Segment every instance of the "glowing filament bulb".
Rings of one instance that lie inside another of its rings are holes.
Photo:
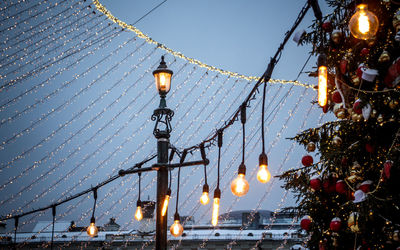
[[[170,198],[170,195],[167,194],[165,197],[163,204],[163,205],[161,213],[162,216],[165,216],[167,211],[168,206]]]
[[[202,196],[201,194],[200,200],[201,204],[206,205],[208,204],[210,199],[209,198],[208,192],[203,192]]]
[[[171,234],[175,237],[178,237],[182,235],[183,231],[184,230],[182,225],[181,225],[179,220],[175,220],[173,224],[174,225],[171,225],[170,230]]]
[[[87,229],[87,233],[90,237],[94,237],[97,236],[98,232],[98,228],[96,227],[95,222],[91,222],[89,227]]]
[[[143,216],[142,209],[140,205],[138,206],[137,207],[135,214],[135,219],[138,221],[142,220]]]
[[[324,107],[327,103],[327,67],[325,66],[319,66],[318,71],[318,102],[321,107]]]
[[[162,90],[165,90],[166,88],[166,78],[164,73],[160,73],[160,86]]]
[[[358,21],[358,27],[359,31],[363,34],[365,34],[370,31],[370,24],[368,18],[365,14],[366,13],[361,13]]]
[[[216,226],[218,223],[219,208],[220,204],[220,198],[214,197],[213,207],[212,216],[212,221],[211,221],[213,226]]]
[[[239,197],[243,196],[247,193],[249,189],[249,185],[246,179],[244,174],[238,174],[238,177],[234,180],[232,181],[231,186],[231,190],[233,194]]]
[[[259,168],[257,175],[257,180],[262,183],[266,183],[270,180],[271,176],[270,172],[269,171],[267,166],[265,165],[260,165]]]
[[[349,22],[349,29],[351,33],[354,37],[358,39],[367,40],[373,38],[377,32],[379,28],[379,21],[377,17],[373,12],[369,11],[366,4],[361,4],[357,6],[355,14],[352,16]]]

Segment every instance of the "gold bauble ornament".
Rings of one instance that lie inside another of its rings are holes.
[[[355,113],[353,112],[351,117],[352,121],[356,122],[360,122],[362,120],[363,116],[360,114]]]
[[[396,241],[400,241],[399,234],[399,230],[395,230],[393,233],[393,240]]]
[[[392,23],[394,28],[395,28],[395,29],[397,33],[400,29],[400,9],[398,9],[395,14],[394,14]]]
[[[360,79],[356,74],[352,74],[354,75],[351,75],[351,80],[354,85],[357,86],[360,84]]]
[[[377,110],[373,109],[371,112],[371,117],[374,118],[377,116]]]
[[[334,30],[331,34],[331,38],[334,43],[336,44],[340,44],[342,40],[342,32],[339,30]]]
[[[340,137],[336,136],[335,136],[332,141],[334,143],[332,144],[338,147],[341,146],[342,142],[342,139]]]
[[[383,51],[378,60],[379,63],[385,63],[389,61],[390,61],[390,56],[388,52],[389,51],[384,50],[386,51]]]
[[[360,164],[356,161],[354,161],[352,166],[351,168],[350,175],[346,178],[349,182],[354,183],[361,180],[363,179],[359,176],[361,173],[361,168]]]
[[[381,113],[377,118],[377,120],[380,124],[381,123],[385,120],[384,119],[382,115]]]
[[[388,103],[390,104],[388,104],[391,109],[395,109],[398,105],[400,103],[396,100],[393,100],[393,99]]]
[[[352,212],[349,217],[348,222],[348,226],[352,232],[356,233],[360,231],[358,224],[358,222],[359,214],[356,212]]]
[[[336,117],[340,119],[344,119],[346,116],[346,110],[343,108],[343,104],[342,103],[338,103],[334,105],[333,111]]]
[[[306,148],[308,152],[314,152],[316,148],[316,146],[314,142],[310,142],[308,143]]]

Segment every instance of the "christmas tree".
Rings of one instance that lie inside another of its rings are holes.
[[[352,1],[346,0],[328,1],[332,12],[313,24],[310,31],[302,37],[302,42],[314,44],[313,54],[318,55],[319,102],[323,112],[333,112],[338,120],[329,122],[317,128],[312,128],[302,132],[291,139],[304,146],[308,152],[301,160],[303,166],[283,173],[280,178],[284,180],[284,188],[292,190],[297,199],[297,206],[288,208],[301,216],[301,228],[308,233],[307,247],[311,249],[398,249],[400,245],[399,239],[400,221],[400,150],[399,102],[400,90],[400,1],[388,0]],[[319,162],[314,162],[313,156],[319,157]]]

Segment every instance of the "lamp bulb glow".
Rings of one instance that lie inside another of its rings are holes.
[[[162,210],[161,213],[162,216],[165,216],[167,211],[168,205],[169,205],[170,195],[167,194],[165,197],[163,204]]]
[[[349,29],[351,33],[354,37],[358,39],[367,40],[373,38],[377,32],[379,27],[379,21],[377,17],[373,12],[369,11],[366,4],[359,4],[356,9],[356,13],[352,16],[349,22]]]
[[[270,181],[271,175],[269,171],[267,166],[265,165],[260,165],[259,168],[257,175],[257,180],[262,183],[266,183]]]
[[[209,200],[209,196],[208,192],[203,192],[202,196],[201,194],[200,200],[201,204],[206,205],[208,204],[210,199]]]
[[[182,235],[183,231],[184,230],[182,225],[181,225],[179,220],[175,220],[173,224],[171,225],[170,230],[171,234],[175,237],[178,237]]]
[[[233,194],[239,197],[246,195],[249,190],[249,184],[247,180],[245,179],[245,175],[243,174],[238,174],[238,177],[232,181],[231,186],[231,190]]]
[[[93,237],[97,236],[98,233],[98,229],[94,222],[91,222],[89,227],[87,229],[87,234],[91,237]]]
[[[141,206],[137,206],[137,208],[135,214],[135,219],[138,221],[142,220],[143,216],[142,210]]]
[[[327,103],[327,80],[328,76],[327,71],[327,67],[325,66],[319,66],[318,71],[318,102],[321,107],[324,107]]]
[[[218,198],[214,198],[213,206],[212,217],[212,221],[211,221],[213,226],[216,226],[218,223],[219,209],[220,203],[220,199]]]

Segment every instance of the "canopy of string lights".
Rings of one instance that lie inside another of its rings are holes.
[[[51,220],[53,206],[56,220],[73,220],[80,225],[88,225],[93,211],[93,190],[96,195],[96,223],[104,223],[111,217],[117,218],[122,230],[130,230],[138,226],[134,216],[138,195],[139,181],[136,175],[118,176],[119,171],[137,166],[150,167],[157,149],[153,133],[154,123],[151,116],[159,101],[152,73],[160,63],[160,57],[164,56],[169,69],[173,70],[171,88],[167,96],[168,107],[174,111],[170,142],[179,154],[188,148],[187,160],[201,159],[199,145],[204,141],[205,151],[210,163],[207,167],[207,179],[210,192],[219,186],[221,193],[220,214],[244,208],[254,211],[266,207],[278,210],[285,204],[287,195],[274,177],[266,184],[257,182],[258,160],[262,141],[260,129],[262,117],[265,131],[265,152],[268,156],[269,171],[274,176],[299,165],[295,143],[286,139],[307,128],[316,126],[327,120],[313,102],[318,94],[311,85],[295,81],[271,79],[266,86],[264,116],[260,116],[263,104],[262,89],[250,95],[247,105],[246,135],[242,146],[242,127],[234,115],[259,79],[217,68],[177,52],[150,38],[136,28],[116,18],[98,1],[68,1],[64,0],[39,2],[23,0],[17,0],[10,3],[1,3],[1,37],[0,108],[1,112],[0,129],[1,133],[0,156],[0,217],[5,220],[17,218],[19,231],[28,230],[39,221]],[[191,217],[208,224],[211,219],[210,204],[203,207],[199,201],[204,182],[203,165],[181,169],[179,213]],[[249,194],[240,198],[232,195],[229,187],[243,158],[246,162],[246,177],[250,185]],[[144,172],[141,176],[141,196],[155,200],[156,173]],[[217,174],[218,156],[217,131],[224,127],[223,144],[220,153],[220,170]],[[177,171],[172,169],[172,187],[177,181]],[[168,214],[169,221],[173,220],[174,212],[171,208]],[[171,202],[175,200],[176,190],[172,188]],[[175,157],[171,162],[179,164],[179,158]],[[39,208],[47,208],[33,213],[28,212]]]

